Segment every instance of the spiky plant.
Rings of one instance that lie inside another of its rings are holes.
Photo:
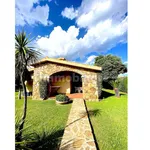
[[[41,53],[37,51],[34,47],[30,46],[29,46],[32,40],[33,39],[29,39],[29,36],[27,37],[25,32],[23,30],[22,32],[18,32],[18,34],[15,34],[15,70],[18,75],[19,75],[21,84],[22,84],[24,95],[24,102],[23,113],[20,124],[19,123],[19,128],[18,128],[20,132],[19,133],[18,138],[19,136],[18,141],[20,141],[22,136],[22,131],[23,129],[26,116],[27,108],[27,95],[25,83],[24,83],[30,75],[28,71],[27,66],[28,66],[32,63],[36,62],[41,54]]]
[[[118,79],[114,80],[112,80],[108,83],[113,87],[115,94],[116,97],[120,97],[119,91],[118,86],[119,88],[119,83],[120,83]]]

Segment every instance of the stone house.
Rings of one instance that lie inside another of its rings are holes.
[[[49,58],[47,57],[31,65],[33,68],[28,70],[32,73],[32,76],[33,82],[31,81],[29,82],[34,84],[30,85],[30,90],[32,86],[32,100],[36,100],[40,99],[39,88],[39,81],[42,79],[46,79],[48,82],[48,97],[52,96],[59,93],[67,94],[78,93],[82,93],[82,98],[86,100],[93,101],[98,101],[101,95],[101,72],[102,68],[97,66],[86,65],[84,64],[68,61],[64,58],[57,58],[59,59]],[[28,86],[27,89],[28,91]]]

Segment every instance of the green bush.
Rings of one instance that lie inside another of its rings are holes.
[[[28,137],[30,142],[31,140],[30,135],[24,136],[25,135],[21,136],[20,137],[20,133],[21,131],[19,130],[21,122],[21,117],[19,113],[19,116],[17,112],[15,115],[15,148],[16,150],[20,150],[23,149],[21,150],[25,149],[23,150],[27,149],[27,145],[26,145],[28,142]],[[22,132],[26,132],[27,129],[31,127],[29,126],[27,126],[22,129]]]
[[[39,83],[39,90],[40,96],[42,99],[46,99],[48,95],[48,84],[47,80],[42,79]]]
[[[68,96],[61,94],[57,95],[56,96],[56,101],[65,102],[65,101],[69,101],[69,100]]]
[[[127,93],[128,91],[128,78],[127,77],[123,77],[118,80],[120,80],[119,87],[118,87],[121,92],[123,92]]]
[[[113,88],[114,89],[119,87],[120,82],[117,78],[116,80],[111,80],[109,83]]]

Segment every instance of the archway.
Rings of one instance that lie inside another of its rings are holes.
[[[74,94],[75,97],[77,96],[75,94],[78,94],[83,92],[82,89],[82,75],[81,75],[78,73],[71,71],[60,71],[62,72],[57,72],[49,76],[49,97],[54,96],[57,94],[64,94],[69,95]],[[80,94],[80,98],[81,96],[83,94]]]

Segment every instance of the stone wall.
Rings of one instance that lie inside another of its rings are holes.
[[[99,98],[101,98],[102,90],[102,74],[101,73],[97,73],[97,80],[98,90],[98,94]]]
[[[35,100],[40,99],[39,92],[39,82],[42,78],[49,79],[50,76],[55,73],[63,71],[69,71],[77,73],[81,75],[82,77],[83,96],[83,97],[85,100],[94,101],[98,101],[101,93],[101,84],[99,84],[99,83],[101,79],[101,74],[100,72],[96,72],[88,69],[83,69],[78,67],[74,67],[66,65],[63,65],[54,63],[46,62],[48,63],[41,64],[37,66],[36,65],[34,69],[33,84],[33,99]]]

